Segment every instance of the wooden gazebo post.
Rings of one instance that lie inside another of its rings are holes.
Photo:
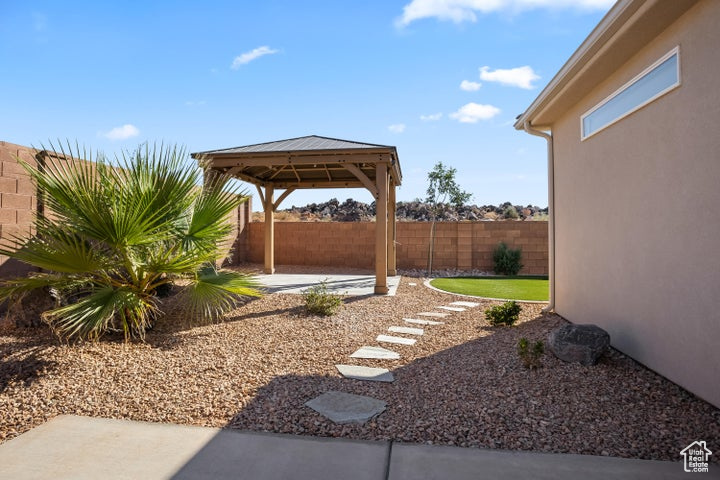
[[[389,183],[388,214],[388,219],[389,223],[388,227],[387,256],[388,268],[387,273],[389,276],[393,276],[397,275],[396,256],[396,200],[395,196],[396,192],[394,179],[390,179]]]
[[[376,284],[374,290],[374,294],[387,294],[389,290],[387,285],[388,263],[388,189],[388,184],[387,165],[379,162],[376,166],[376,184],[378,192],[378,197],[376,203],[376,238],[375,245],[376,267]]]
[[[273,274],[275,270],[274,265],[274,187],[272,183],[265,186],[265,196],[263,204],[265,218],[264,253],[264,274]]]

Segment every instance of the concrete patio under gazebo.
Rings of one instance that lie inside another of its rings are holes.
[[[395,188],[401,184],[402,174],[396,148],[392,146],[379,145],[317,136],[314,135],[232,148],[193,153],[191,156],[202,164],[208,174],[219,171],[255,185],[263,206],[265,217],[264,270],[267,275],[275,272],[274,251],[274,213],[285,198],[297,189],[334,188],[366,188],[376,200],[375,281],[374,294],[388,294],[388,275],[396,275],[396,249]],[[284,190],[275,200],[275,190]]]

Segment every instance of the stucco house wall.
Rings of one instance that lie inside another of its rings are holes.
[[[697,3],[598,85],[551,125],[555,152],[555,311],[575,323],[595,323],[608,331],[615,347],[715,405],[720,406],[720,304],[720,150],[720,0],[705,0]],[[680,86],[611,126],[581,142],[580,116],[678,45],[680,50]]]

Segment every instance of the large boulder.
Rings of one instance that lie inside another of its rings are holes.
[[[586,366],[595,365],[600,357],[607,351],[610,344],[610,336],[606,331],[596,325],[588,324],[583,325],[573,324],[568,324],[555,329],[549,334],[548,341],[548,345],[551,351],[560,359],[569,362],[577,362]]]

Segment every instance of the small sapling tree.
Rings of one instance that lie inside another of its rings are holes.
[[[462,190],[456,181],[456,177],[457,169],[450,167],[446,167],[442,162],[438,162],[428,174],[428,185],[426,201],[430,206],[431,212],[431,221],[430,242],[428,258],[427,276],[431,276],[434,251],[435,234],[437,217],[446,207],[448,203],[458,207],[460,207],[470,200],[473,195]]]

